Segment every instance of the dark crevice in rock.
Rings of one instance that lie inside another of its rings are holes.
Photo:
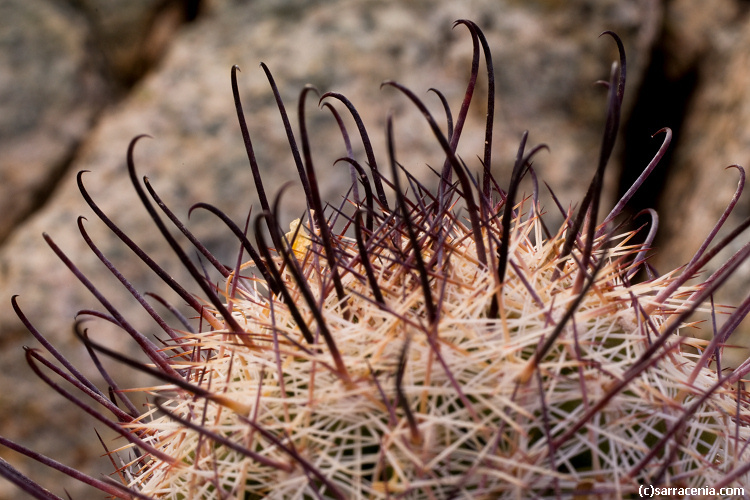
[[[69,0],[70,4],[86,18],[92,33],[92,44],[90,51],[91,57],[100,62],[102,72],[118,91],[117,98],[122,97],[157,64],[165,52],[175,31],[182,25],[195,21],[205,9],[205,0],[164,0],[130,24],[121,22],[117,24],[111,20],[112,13],[103,14],[96,8],[89,4],[89,0]]]
[[[184,14],[184,22],[189,23],[195,21],[199,16],[203,10],[204,2],[201,0],[186,0],[183,2]]]
[[[203,11],[205,2],[202,0],[166,1],[152,13],[151,18],[147,23],[146,34],[141,41],[140,54],[133,59],[131,67],[125,71],[116,69],[111,56],[103,45],[107,43],[100,23],[91,9],[85,6],[83,0],[70,0],[70,5],[86,18],[90,32],[87,43],[88,64],[103,77],[104,88],[99,89],[99,108],[90,119],[89,132],[95,128],[99,120],[109,108],[126,98],[130,90],[156,66],[165,52],[179,26],[195,21]],[[82,146],[86,143],[87,135],[83,135],[78,142],[70,146],[67,152],[46,170],[46,182],[29,195],[31,199],[29,209],[16,220],[12,229],[6,234],[0,235],[0,246],[4,243],[17,227],[21,227],[24,222],[45,206],[74,163]],[[149,53],[149,46],[153,43],[160,45],[156,50]]]
[[[631,199],[627,208],[628,213],[634,215],[646,208],[658,208],[664,188],[669,176],[674,174],[675,167],[671,162],[673,153],[678,145],[681,131],[689,104],[698,83],[697,68],[693,67],[675,77],[669,76],[667,70],[670,55],[661,43],[655,46],[651,55],[651,59],[629,120],[624,127],[624,143],[622,163],[623,167],[619,181],[619,197],[626,192],[652,159],[662,144],[665,134],[650,136],[665,127],[669,127],[673,133],[672,142],[666,154],[644,184]]]

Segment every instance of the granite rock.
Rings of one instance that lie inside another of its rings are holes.
[[[668,180],[657,207],[662,219],[659,248],[654,260],[659,268],[666,269],[688,262],[709,233],[735,193],[739,177],[738,170],[726,168],[732,165],[750,166],[750,71],[750,56],[746,49],[750,41],[750,17],[746,6],[726,0],[713,3],[710,9],[701,1],[682,0],[670,6],[672,23],[668,40],[676,48],[684,47],[684,59],[674,66],[676,71],[695,71],[698,84],[685,110],[684,122],[674,148],[675,152],[667,174]],[[750,265],[742,266],[716,297],[719,303],[738,304],[748,295]],[[732,230],[750,214],[750,200],[745,192],[715,242]],[[749,239],[745,235],[739,238],[707,267],[707,272],[714,270]],[[750,347],[750,325],[745,324],[735,341]],[[742,351],[743,360],[748,351]]]
[[[105,83],[86,49],[90,39],[90,33],[83,17],[75,10],[61,3],[42,0],[4,0],[0,5],[0,152],[0,241],[4,240],[17,223],[34,210],[45,193],[51,190],[101,108],[105,93]]]
[[[268,83],[257,63],[264,61],[274,74],[296,130],[296,100],[305,83],[347,95],[365,118],[379,158],[384,158],[383,126],[389,109],[394,114],[398,160],[427,183],[435,183],[427,165],[438,168],[444,159],[422,116],[395,90],[378,88],[382,80],[395,79],[422,95],[437,116],[442,116],[438,100],[426,91],[430,86],[443,90],[456,113],[466,85],[471,57],[471,41],[464,27],[450,28],[459,17],[475,20],[486,33],[495,61],[498,102],[493,170],[509,174],[522,131],[529,128],[531,144],[548,143],[552,154],[540,154],[534,166],[564,202],[579,200],[595,169],[604,118],[606,91],[592,83],[609,77],[610,63],[618,56],[612,40],[596,37],[605,28],[621,34],[629,54],[629,85],[625,116],[638,90],[660,23],[662,10],[658,1],[507,1],[473,0],[466,2],[307,2],[302,0],[241,2],[214,0],[199,19],[179,30],[159,65],[134,86],[126,98],[103,114],[48,202],[8,239],[0,250],[0,297],[20,293],[19,303],[34,324],[63,348],[69,357],[85,365],[86,352],[73,338],[71,328],[76,310],[100,306],[53,255],[40,236],[45,230],[134,325],[149,335],[158,333],[143,311],[94,257],[76,231],[76,217],[81,213],[94,241],[140,291],[154,291],[175,302],[174,296],[108,232],[82,200],[74,179],[78,170],[90,170],[83,177],[86,189],[103,209],[154,258],[181,281],[189,282],[133,193],[124,168],[125,152],[132,137],[146,132],[154,138],[138,142],[135,157],[139,174],[148,176],[156,191],[183,221],[190,206],[197,201],[213,203],[239,222],[257,202],[231,99],[229,77],[232,64],[240,65],[239,86],[250,130],[269,194],[297,176]],[[0,375],[0,387],[18,387],[22,397],[2,390],[0,434],[19,438],[27,445],[61,459],[75,455],[75,465],[91,470],[81,457],[98,458],[100,447],[86,423],[74,419],[75,412],[57,398],[26,368],[19,344],[33,342],[8,306],[0,308],[1,362],[11,368]],[[333,161],[344,154],[343,142],[329,111],[318,111],[312,98],[306,107],[316,165],[324,186],[324,198],[337,204],[348,187],[348,173]],[[230,261],[238,250],[227,230],[206,213],[195,212],[187,224],[223,261]],[[482,77],[459,150],[474,171],[480,170],[476,155],[482,150],[485,83]],[[125,351],[128,341],[99,322],[90,322],[89,332]],[[287,220],[302,214],[301,196],[294,188],[285,193],[283,217]],[[47,476],[35,466],[24,462],[19,467],[42,479]],[[358,140],[354,140],[356,156],[364,157]],[[40,417],[16,419],[14,413]],[[54,426],[43,416],[55,414]],[[79,490],[66,480],[71,493]],[[354,139],[354,125],[346,120]],[[610,201],[615,186],[608,187]]]

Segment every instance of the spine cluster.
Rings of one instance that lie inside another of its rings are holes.
[[[94,323],[76,328],[111,391],[102,391],[42,337],[13,299],[18,315],[47,351],[27,350],[28,363],[51,387],[126,439],[108,452],[116,466],[115,481],[89,477],[1,437],[0,442],[117,498],[166,499],[342,498],[625,498],[644,487],[750,487],[750,398],[741,379],[750,373],[750,361],[730,371],[721,369],[722,346],[750,309],[748,299],[717,324],[712,295],[750,254],[749,243],[698,284],[693,278],[750,224],[748,219],[718,243],[713,241],[745,184],[742,167],[737,194],[691,263],[661,276],[646,261],[655,234],[654,211],[649,231],[627,228],[622,208],[663,156],[672,135],[666,128],[662,147],[632,188],[604,218],[598,214],[604,171],[615,142],[625,84],[625,53],[619,38],[610,32],[621,54],[608,83],[607,119],[600,158],[586,195],[574,210],[565,210],[551,193],[563,224],[553,229],[546,224],[532,159],[545,145],[529,148],[523,135],[510,179],[504,182],[493,175],[494,71],[487,40],[474,22],[462,20],[474,43],[472,71],[463,104],[455,119],[444,96],[445,124],[441,126],[415,94],[396,82],[387,82],[422,112],[446,157],[431,191],[398,163],[395,124],[388,118],[386,166],[377,161],[368,134],[352,102],[338,93],[323,94],[320,101],[339,123],[345,144],[352,144],[344,117],[355,122],[366,158],[356,159],[349,146],[340,161],[349,164],[353,183],[345,202],[336,208],[321,202],[303,114],[312,87],[303,88],[299,103],[300,136],[296,139],[269,69],[263,66],[278,104],[308,206],[307,214],[286,230],[278,219],[283,192],[271,202],[264,191],[238,92],[236,66],[232,71],[232,86],[242,134],[253,171],[261,213],[242,228],[212,205],[201,203],[192,208],[213,212],[244,247],[234,264],[219,263],[166,206],[147,179],[138,179],[133,159],[136,137],[128,150],[128,169],[135,191],[177,257],[194,278],[194,290],[175,281],[100,210],[78,176],[81,194],[100,219],[175,292],[174,298],[150,297],[131,286],[92,242],[80,220],[78,228],[95,253],[153,317],[156,337],[137,332],[46,234],[47,243],[106,309],[83,314],[114,323],[133,338],[151,362],[138,362],[97,342]],[[486,140],[478,174],[455,154],[477,80],[482,53],[488,77]],[[100,361],[109,358],[156,377],[162,385],[141,389],[151,397],[147,409],[138,409]],[[58,498],[0,460],[0,473],[36,498]],[[713,320],[713,340],[701,341],[679,333],[702,316]],[[163,220],[168,217],[202,255],[200,265],[191,259]],[[76,386],[77,394],[60,386],[58,377]],[[521,183],[531,186],[531,195],[522,194]]]

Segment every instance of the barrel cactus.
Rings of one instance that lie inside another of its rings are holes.
[[[339,109],[353,116],[366,154],[366,164],[348,152],[340,161],[348,164],[353,182],[344,204],[332,208],[321,201],[305,126],[304,103],[314,89],[306,86],[300,97],[300,135],[295,138],[269,69],[263,66],[276,97],[308,206],[305,216],[290,223],[278,220],[284,191],[268,201],[237,91],[237,67],[231,70],[234,98],[262,212],[242,228],[208,203],[192,207],[214,213],[238,239],[244,249],[231,266],[218,262],[167,207],[147,180],[137,178],[133,157],[137,137],[128,149],[128,167],[135,191],[178,258],[195,279],[195,292],[175,281],[118,228],[87,193],[82,172],[77,179],[86,202],[109,228],[172,289],[194,317],[159,315],[147,296],[131,286],[89,239],[81,220],[78,228],[95,253],[153,317],[155,327],[168,337],[161,345],[133,328],[46,234],[46,242],[98,299],[107,312],[84,311],[127,331],[151,361],[145,365],[97,341],[94,322],[80,323],[76,330],[96,361],[106,356],[159,379],[163,385],[143,389],[151,401],[145,411],[135,407],[120,384],[102,371],[111,393],[105,394],[48,343],[13,299],[17,314],[47,350],[26,349],[31,367],[57,391],[127,439],[109,454],[116,466],[115,479],[90,477],[2,437],[2,443],[117,498],[211,499],[296,498],[619,498],[641,494],[733,494],[750,484],[750,400],[742,382],[750,362],[731,370],[722,369],[722,348],[750,307],[748,299],[718,323],[712,295],[748,256],[748,243],[703,280],[694,279],[710,260],[737,238],[749,221],[710,247],[745,184],[743,168],[736,196],[689,265],[660,276],[646,259],[655,235],[656,214],[640,229],[625,229],[623,207],[663,156],[672,134],[662,129],[663,145],[631,189],[604,218],[598,213],[604,170],[614,146],[625,82],[625,53],[619,38],[609,31],[621,54],[608,83],[607,117],[599,163],[584,199],[574,209],[552,208],[564,222],[556,229],[546,225],[532,160],[544,145],[528,148],[522,136],[510,180],[497,179],[492,170],[493,68],[487,40],[474,22],[462,20],[474,43],[473,68],[463,104],[455,120],[444,98],[446,116],[438,122],[414,93],[397,83],[386,81],[422,112],[446,158],[431,191],[398,164],[393,120],[387,119],[387,158],[377,160],[356,108],[341,94],[323,93],[321,101],[339,122],[346,145],[351,142]],[[486,144],[476,174],[455,153],[484,54],[488,79]],[[222,278],[220,285],[190,257],[162,219],[169,218]],[[0,473],[35,498],[58,498],[1,460]],[[713,326],[711,341],[695,339],[680,333],[702,316]],[[70,393],[54,380],[55,375],[73,384],[80,394]],[[527,196],[520,191],[522,178],[533,189]]]

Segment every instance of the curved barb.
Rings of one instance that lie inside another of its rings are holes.
[[[359,176],[359,179],[363,186],[365,191],[365,203],[367,215],[366,230],[371,233],[373,231],[374,215],[374,202],[372,188],[369,182],[369,180],[362,166],[357,161],[350,157],[345,158],[339,158],[333,163],[335,164],[341,161],[349,163],[350,167],[356,171]],[[359,208],[359,202],[357,199],[356,203]]]
[[[122,315],[99,291],[93,284],[77,267],[54,242],[46,233],[43,236],[46,242],[59,258],[70,270],[75,276],[116,320],[118,325],[126,331],[138,344],[145,354],[147,354],[151,360],[163,370],[169,372],[174,372],[167,359],[152,342],[130,325],[130,324]]]
[[[615,42],[617,46],[619,58],[619,68],[620,66],[619,77],[617,83],[617,100],[622,103],[624,96],[626,77],[627,64],[626,63],[626,54],[624,46],[620,37],[614,32],[610,30],[605,30],[599,35],[600,37],[606,35],[610,36]]]
[[[477,258],[483,266],[487,266],[487,259],[482,230],[481,217],[472,192],[472,185],[466,173],[447,140],[440,130],[438,125],[421,100],[411,91],[399,83],[391,81],[386,81],[381,85],[391,86],[397,89],[407,96],[417,107],[426,119],[432,130],[442,147],[459,179],[471,224],[476,246]],[[439,213],[443,213],[447,207],[442,206],[438,206]]]
[[[624,88],[624,73],[617,63],[613,63],[611,71],[608,96],[607,117],[600,153],[598,167],[571,227],[559,256],[560,265],[562,265],[563,259],[569,255],[583,225],[585,220],[588,219],[588,227],[583,249],[581,270],[584,271],[588,265],[594,242],[596,223],[603,184],[604,171],[613,150],[619,128],[620,113]],[[579,289],[584,276],[580,273],[577,286]],[[620,47],[621,43],[618,38],[611,33],[604,32],[613,36]],[[560,266],[555,273],[554,280],[559,276]],[[624,53],[621,53],[621,60],[624,65]]]
[[[88,205],[113,233],[127,246],[163,281],[185,301],[191,308],[197,312],[201,312],[203,307],[194,296],[190,293],[162,268],[113,222],[99,207],[91,197],[85,188],[82,180],[83,174],[89,171],[83,170],[77,173],[77,183],[82,196]],[[142,137],[149,137],[144,134]]]
[[[739,200],[744,188],[746,176],[744,168],[738,165],[730,165],[727,169],[732,168],[736,168],[740,174],[740,178],[735,192],[727,207],[718,220],[713,228],[687,266],[687,267],[691,267],[697,260],[701,258],[706,250],[730,215]]]
[[[287,112],[280,95],[278,88],[268,67],[263,63],[260,64],[268,80],[275,98],[279,112],[287,137],[288,141],[303,189],[308,200],[311,198],[310,189],[305,172],[304,165],[298,149],[297,144]],[[263,208],[264,212],[270,210],[270,208]]]
[[[680,275],[673,281],[665,287],[660,290],[654,298],[653,305],[647,306],[646,311],[650,313],[654,309],[672,296],[678,288],[685,284],[689,280],[721,251],[737,239],[740,234],[750,227],[750,217],[747,217],[731,232],[713,247],[709,250],[705,251],[699,259],[695,260],[692,264],[685,267]],[[732,257],[726,265],[733,260],[737,258],[750,243],[748,243]]]
[[[427,318],[430,324],[434,324],[438,317],[438,313],[432,296],[432,292],[429,280],[429,275],[421,251],[421,246],[417,236],[413,221],[400,186],[399,174],[395,157],[395,148],[393,134],[393,129],[392,116],[389,115],[387,119],[387,142],[393,178],[394,188],[397,199],[397,204],[401,211],[403,224],[405,225],[414,256],[422,290],[424,295],[424,301],[427,314]]]
[[[90,249],[105,266],[131,294],[166,334],[175,339],[177,335],[173,330],[145,299],[142,295],[117,269],[114,265],[99,249],[90,238],[84,227],[84,217],[79,216],[78,221],[79,231]]]
[[[263,211],[270,209],[264,187],[260,170],[255,155],[241,102],[237,79],[237,72],[241,70],[238,65],[233,65],[231,72],[231,78],[232,92],[239,124],[243,140],[250,165],[258,197]]]
[[[0,477],[4,478],[16,486],[22,491],[34,498],[40,500],[64,500],[60,497],[54,495],[36,483],[13,467],[7,462],[0,457]],[[0,436],[0,444],[17,451],[25,450],[23,447],[13,448],[13,443],[6,440]],[[41,462],[40,457],[31,457],[36,460]],[[6,441],[11,445],[7,446]]]
[[[344,122],[337,110],[329,103],[325,102],[320,107],[324,107],[330,111],[336,121],[344,141],[347,157],[353,160],[353,152],[350,139]],[[361,204],[359,190],[357,183],[357,171],[352,164],[350,166],[350,170],[352,185],[352,200],[357,205]]]
[[[482,186],[485,197],[489,198],[490,192],[491,167],[492,163],[491,157],[492,151],[495,101],[495,86],[494,67],[489,44],[484,34],[475,22],[463,19],[455,22],[454,27],[460,23],[465,25],[471,32],[473,36],[475,35],[480,43],[485,57],[485,62],[487,78],[487,101],[483,163],[485,168]]]
[[[242,328],[223,303],[219,297],[196,268],[166,227],[146,195],[137,178],[133,156],[136,143],[145,136],[138,136],[131,141],[128,149],[127,162],[129,175],[133,186],[141,201],[159,230],[172,248],[179,259],[206,295],[227,324],[232,333],[238,334],[242,342],[249,342]],[[148,184],[148,179],[144,177],[144,183]]]
[[[509,186],[505,201],[501,223],[502,231],[500,245],[498,249],[498,262],[497,273],[498,279],[497,283],[499,288],[505,280],[505,275],[509,257],[509,246],[511,238],[511,222],[513,218],[513,212],[515,204],[515,200],[520,183],[530,163],[531,159],[535,154],[543,149],[548,149],[547,145],[539,145],[532,149],[528,154],[524,156],[524,151],[528,136],[528,130],[523,135],[520,143]],[[498,313],[499,302],[495,294],[489,313],[489,318],[496,318]]]
[[[18,295],[14,295],[11,299],[11,303],[14,311],[25,327],[59,363],[67,369],[72,375],[89,389],[97,393],[104,398],[104,394],[68,360],[47,340],[47,338],[38,331],[23,312],[18,304]]]
[[[437,95],[442,105],[446,115],[447,131],[446,138],[451,139],[454,133],[454,124],[451,110],[448,102],[444,94],[439,90],[435,88],[430,88],[427,92],[432,92]]]
[[[215,393],[201,386],[190,383],[186,378],[178,374],[167,373],[161,370],[145,364],[137,360],[131,358],[90,339],[86,331],[77,330],[76,332],[82,342],[89,348],[104,355],[141,372],[173,385],[180,389],[187,391],[196,396],[212,401],[235,411],[248,411],[246,406],[231,399],[222,394]],[[149,445],[145,450],[153,454],[152,448]],[[173,463],[175,460],[170,456],[167,463]],[[158,451],[159,456],[164,453]]]
[[[646,261],[647,253],[651,248],[659,227],[659,218],[657,212],[653,209],[645,209],[635,216],[637,217],[644,214],[649,214],[651,218],[651,224],[649,228],[649,231],[643,243],[642,243],[630,268],[626,275],[626,279],[629,280],[638,272],[642,264]]]
[[[454,23],[454,28],[459,25],[465,25],[469,30],[471,34],[473,47],[472,54],[472,62],[470,76],[459,113],[454,128],[453,133],[449,135],[450,141],[450,150],[455,154],[458,144],[466,119],[477,81],[479,66],[479,44],[476,26],[471,22],[463,20],[459,20]],[[446,190],[451,184],[452,163],[450,156],[446,156],[442,171],[441,180],[438,191],[438,199],[443,200],[440,204],[440,208],[451,203],[446,197]]]
[[[146,187],[150,195],[159,207],[170,220],[190,242],[214,267],[224,278],[228,277],[230,273],[229,269],[218,261],[214,255],[210,253],[208,249],[197,239],[167,206],[154,190],[149,182],[145,182]]]
[[[664,133],[665,137],[660,148],[644,170],[629,189],[621,198],[600,225],[596,233],[595,237],[599,237],[603,235],[606,227],[616,217],[620,214],[632,197],[641,187],[645,181],[661,160],[669,147],[672,137],[672,130],[669,128],[662,128],[651,137],[655,137],[658,133]]]
[[[174,464],[175,460],[170,456],[155,448],[146,442],[135,434],[130,432],[117,423],[113,421],[82,401],[43,373],[37,364],[38,356],[33,349],[26,348],[26,360],[30,367],[38,377],[50,387],[64,397],[69,401],[100,422],[123,437],[131,443],[167,464]]]
[[[131,500],[135,498],[143,500],[154,500],[149,497],[127,487],[123,485],[95,478],[81,472],[74,468],[61,463],[0,436],[0,445],[22,454],[50,468],[58,471],[76,480],[93,487],[116,498]],[[43,488],[19,472],[2,459],[0,457],[0,475],[15,484],[24,492],[39,500],[63,500]]]
[[[370,139],[363,121],[359,113],[349,99],[341,94],[334,92],[326,92],[320,98],[321,101],[328,97],[336,99],[343,103],[349,111],[357,126],[366,155],[368,164],[372,172],[373,180],[378,198],[381,205],[386,212],[390,211],[378,168],[376,160]]]
[[[31,364],[35,365],[31,367],[35,372],[39,373],[37,362],[45,367],[63,380],[67,382],[100,406],[106,409],[114,415],[119,423],[131,423],[137,418],[122,410],[111,400],[103,395],[98,391],[93,391],[89,389],[83,384],[69,375],[53,363],[46,359],[38,350],[27,348],[27,360]],[[44,380],[55,389],[59,386],[55,383],[51,383],[51,379],[45,378]]]
[[[267,269],[266,264],[260,256],[258,252],[247,238],[245,232],[240,229],[224,212],[214,206],[207,203],[200,202],[195,204],[190,208],[189,213],[198,208],[206,210],[218,217],[232,232],[241,242],[244,248],[248,253],[271,290],[274,294],[278,294],[278,285],[271,277]]]
[[[301,92],[299,101],[298,112],[300,127],[300,136],[302,144],[305,169],[310,190],[310,197],[307,204],[311,209],[311,216],[315,219],[316,227],[319,231],[335,290],[342,308],[346,308],[347,295],[342,284],[337,262],[333,239],[331,233],[331,228],[326,220],[312,158],[305,120],[305,96],[312,91],[318,93],[317,89],[308,85]]]
[[[293,277],[297,285],[298,290],[300,291],[318,326],[319,331],[322,336],[336,367],[336,371],[337,375],[347,382],[351,382],[348,370],[339,351],[334,338],[329,329],[325,319],[314,295],[309,286],[308,281],[301,271],[293,250],[287,241],[283,248],[277,250],[283,259],[286,268]],[[278,194],[274,204],[274,214],[276,213],[279,206],[282,192]],[[279,231],[277,224],[273,224],[276,231]],[[276,220],[275,215],[271,215],[272,219]],[[342,302],[341,307],[346,307]]]
[[[305,192],[307,196],[307,205],[313,210],[322,211],[322,204],[319,193],[316,175],[313,165],[311,152],[305,117],[305,105],[306,97],[309,92],[313,92],[319,95],[319,91],[313,86],[308,84],[301,90],[298,102],[298,118],[300,134],[300,139],[302,146],[303,169],[300,173],[301,178],[301,182],[307,184],[308,188]]]

